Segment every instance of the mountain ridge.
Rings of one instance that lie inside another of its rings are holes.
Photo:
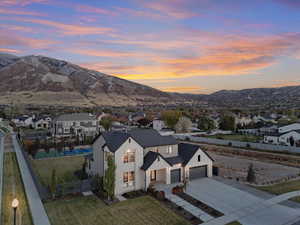
[[[0,53],[0,94],[1,92],[0,104],[18,103],[40,105],[87,106],[99,106],[103,105],[124,106],[141,104],[145,105],[158,104],[173,104],[190,102],[202,103],[204,102],[210,105],[235,107],[244,106],[254,106],[279,105],[296,106],[300,106],[300,86],[290,86],[274,88],[251,88],[239,90],[222,90],[209,94],[200,94],[180,93],[164,92],[151,87],[92,70],[87,69],[66,61],[38,55],[32,55],[19,57],[13,55]]]

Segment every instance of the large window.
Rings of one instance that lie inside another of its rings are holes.
[[[123,160],[124,163],[128,163],[136,161],[135,160],[135,152],[131,150],[127,150],[124,155]]]
[[[134,171],[129,171],[131,172],[124,172],[123,175],[123,180],[124,186],[132,186],[134,183],[135,178],[135,174]]]
[[[167,148],[167,152],[168,154],[172,154],[172,146],[168,146]]]

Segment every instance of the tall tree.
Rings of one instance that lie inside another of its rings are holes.
[[[188,132],[189,130],[192,126],[192,122],[189,118],[185,117],[180,117],[180,118],[176,124],[175,127],[176,132]]]
[[[112,155],[108,155],[107,158],[107,163],[108,167],[105,173],[103,180],[103,187],[107,194],[107,196],[109,200],[113,199],[114,195],[115,183],[115,170],[116,168],[114,160]]]
[[[179,120],[179,119],[182,115],[182,112],[174,110],[170,110],[162,112],[162,118],[165,123],[169,128],[174,129],[175,126]]]
[[[105,117],[101,119],[100,124],[107,132],[111,127],[113,121],[111,117],[107,116],[109,117]]]
[[[220,129],[225,130],[229,130],[234,131],[235,129],[235,118],[233,116],[227,115],[225,115],[221,117],[220,125]]]

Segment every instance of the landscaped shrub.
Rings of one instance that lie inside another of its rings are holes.
[[[249,166],[247,176],[247,182],[251,183],[255,182],[256,178],[255,177],[255,173],[252,162]]]
[[[190,137],[185,137],[185,141],[190,141]]]
[[[250,148],[251,146],[248,142],[246,146],[248,148]]]
[[[172,193],[175,194],[183,192],[183,186],[180,186],[178,185],[172,188]]]
[[[165,199],[165,195],[164,191],[160,191],[156,192],[156,198],[159,200],[163,201]]]
[[[229,142],[228,145],[229,146],[231,147],[232,146],[232,142]]]

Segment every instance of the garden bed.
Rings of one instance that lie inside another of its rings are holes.
[[[224,214],[217,210],[198,200],[187,194],[183,192],[178,192],[180,193],[174,193],[178,196],[196,207],[202,210],[213,217],[217,218],[218,217],[224,216]]]
[[[138,191],[134,191],[128,192],[122,195],[127,199],[133,199],[139,197],[145,196],[146,194],[146,192],[139,190]]]

